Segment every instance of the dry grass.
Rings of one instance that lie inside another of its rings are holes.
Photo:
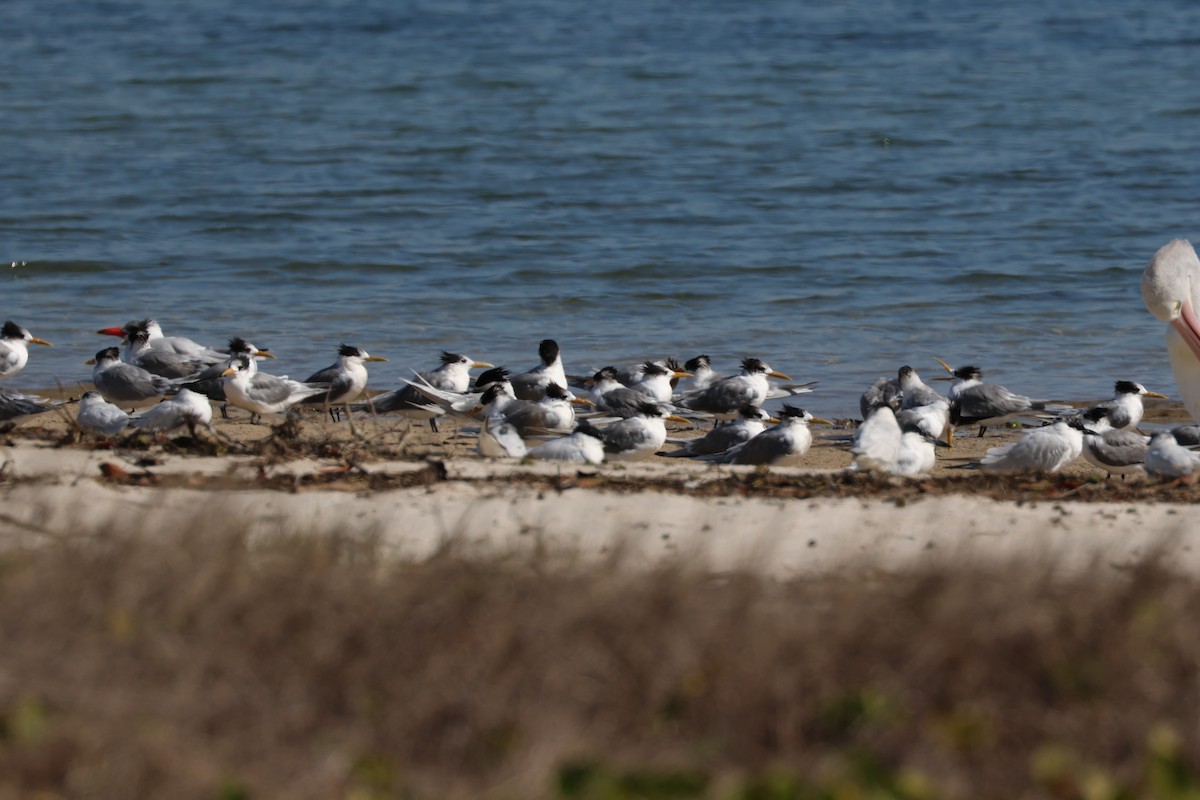
[[[1200,585],[1155,570],[1051,580],[1033,570],[775,582],[744,574],[714,577],[679,567],[646,571],[617,563],[583,568],[560,556],[467,561],[449,551],[422,565],[391,562],[369,538],[247,540],[240,534],[194,530],[153,540],[115,536],[0,555],[0,798],[587,798],[768,798],[1197,797]]]

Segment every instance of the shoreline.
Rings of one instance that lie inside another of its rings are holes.
[[[422,561],[450,546],[477,555],[543,549],[572,558],[603,559],[620,552],[636,565],[683,557],[717,572],[746,567],[775,576],[906,570],[953,564],[996,564],[1022,558],[1072,573],[1100,563],[1118,571],[1155,558],[1187,574],[1200,575],[1200,490],[1193,482],[1105,479],[1081,459],[1057,475],[998,476],[960,467],[1017,435],[1014,431],[959,438],[931,477],[913,480],[846,472],[850,457],[838,439],[847,432],[818,429],[805,468],[726,467],[659,457],[640,462],[594,466],[484,459],[469,454],[474,438],[445,426],[439,435],[422,425],[389,418],[360,420],[357,440],[317,412],[305,415],[294,440],[272,425],[249,425],[244,418],[218,422],[223,441],[181,439],[126,447],[71,441],[68,414],[51,412],[8,433],[0,450],[0,488],[8,511],[0,521],[0,538],[17,547],[114,531],[143,534],[245,521],[259,535],[299,533],[380,537],[386,549],[402,559]]]

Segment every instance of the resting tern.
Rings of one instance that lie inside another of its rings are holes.
[[[321,394],[304,399],[303,403],[323,403],[331,418],[335,419],[335,409],[338,413],[336,418],[340,419],[340,410],[333,407],[346,404],[355,399],[364,391],[368,378],[365,362],[387,362],[386,358],[369,354],[361,348],[344,344],[339,345],[337,359],[334,364],[314,373],[306,379],[305,383],[325,387]]]
[[[700,460],[716,463],[748,465],[792,465],[798,463],[811,447],[812,436],[808,426],[810,422],[829,424],[827,420],[821,419],[800,408],[784,405],[779,415],[781,421],[753,438],[722,453],[700,456]]]
[[[415,380],[405,382],[405,386],[370,399],[363,407],[378,413],[397,413],[412,419],[429,420],[433,431],[437,432],[436,418],[447,413],[466,414],[478,405],[477,399],[466,396],[471,383],[470,370],[474,368],[494,368],[492,364],[474,360],[463,354],[441,352],[441,365],[434,370],[416,374]],[[507,373],[502,369],[490,378],[501,381]]]
[[[256,361],[251,357],[239,356],[232,359],[228,368],[223,372],[227,402],[251,412],[251,422],[256,423],[259,415],[273,413],[285,413],[295,404],[308,397],[326,392],[326,387],[309,385],[284,377],[280,377],[258,372]]]
[[[691,377],[685,384],[681,384],[679,388],[681,392],[686,393],[701,391],[707,388],[720,377],[712,368],[710,355],[701,354],[685,362],[684,371],[692,373]]]
[[[539,355],[540,363],[529,371],[510,378],[515,393],[518,399],[537,402],[544,395],[547,387],[552,383],[564,388],[568,386],[559,346],[553,339],[544,339],[539,344]]]
[[[1159,431],[1152,436],[1147,450],[1144,465],[1145,471],[1152,476],[1163,479],[1185,477],[1200,470],[1200,454],[1186,448],[1179,443],[1171,431]]]
[[[651,362],[646,362],[643,366],[641,379],[629,387],[633,390],[642,393],[658,403],[671,403],[674,389],[672,384],[682,378],[690,377],[691,373],[679,369],[673,359],[668,359],[667,363]]]
[[[485,415],[478,437],[478,452],[485,457],[505,457],[520,458],[527,454],[527,447],[516,428],[498,414],[494,416]]]
[[[1169,324],[1166,333],[1166,346],[1177,387],[1186,408],[1194,419],[1200,421],[1200,310],[1200,262],[1191,244],[1185,239],[1175,239],[1158,250],[1145,269],[1141,281],[1141,291],[1146,308],[1158,319]]]
[[[772,377],[790,380],[788,376],[773,370],[758,358],[745,358],[742,363],[741,374],[716,380],[705,389],[683,395],[677,403],[680,407],[711,414],[718,417],[730,418],[736,415],[739,409],[746,405],[762,406],[767,397],[770,388],[767,378]]]
[[[599,429],[589,426],[582,426],[570,434],[550,440],[528,450],[526,455],[535,459],[578,463],[599,464],[604,461],[606,453]]]
[[[867,420],[875,408],[881,404],[889,406],[894,412],[900,410],[902,399],[898,378],[889,378],[880,376],[860,397],[860,411],[863,421]]]
[[[953,432],[950,426],[950,401],[938,393],[923,382],[914,368],[906,365],[898,369],[898,382],[902,395],[901,410],[896,416],[902,428],[908,424],[915,425],[930,436],[936,439],[945,435],[947,444],[953,444]]]
[[[1087,411],[1081,416],[1084,422],[1082,455],[1087,461],[1111,474],[1142,473],[1149,438],[1134,431],[1113,428],[1109,421],[1107,408],[1096,407]]]
[[[59,403],[40,397],[12,390],[0,388],[0,421],[6,421],[25,416],[41,413],[59,407]]]
[[[1171,430],[1176,440],[1182,445],[1186,447],[1191,447],[1200,446],[1200,425],[1181,425]]]
[[[683,418],[671,415],[665,405],[651,401],[642,403],[634,415],[598,430],[607,461],[629,461],[645,459],[655,454],[665,443],[667,435],[665,424],[667,420],[686,422]]]
[[[491,408],[486,409],[491,416],[498,414],[506,421],[513,425],[522,438],[527,438],[532,434],[543,432],[569,432],[574,429],[575,419],[573,403],[590,402],[579,400],[558,384],[550,383],[546,388],[542,399],[536,402],[518,399],[511,400],[497,409],[494,400]],[[488,398],[492,388],[484,393],[484,398]]]
[[[853,469],[881,472],[898,476],[913,477],[926,474],[936,465],[935,446],[949,446],[931,436],[914,423],[900,424],[892,407],[885,402],[879,402],[869,413],[856,432],[851,452],[854,457]]]
[[[176,378],[187,378],[196,379],[201,371],[207,367],[222,363],[222,359],[185,355],[166,350],[150,348],[149,333],[142,328],[131,333],[128,345],[122,356],[122,360],[156,375],[171,379]]]
[[[763,432],[766,422],[776,423],[781,420],[774,418],[757,406],[747,405],[740,408],[738,417],[731,421],[719,424],[702,437],[685,440],[681,447],[673,451],[660,454],[669,457],[689,457],[722,453],[749,440]]]
[[[956,427],[980,425],[978,437],[983,437],[988,427],[995,427],[1038,412],[1051,413],[1070,411],[1072,407],[1018,395],[998,384],[984,382],[982,369],[975,366],[952,368],[945,362],[934,357],[950,374],[952,382],[948,392],[950,411],[950,423]]]
[[[183,387],[170,399],[162,402],[147,410],[129,417],[129,422],[135,429],[156,432],[169,433],[186,426],[193,437],[195,436],[195,426],[201,425],[212,431],[212,407],[208,398]]]
[[[1093,407],[1105,410],[1111,427],[1128,430],[1136,428],[1141,421],[1144,413],[1143,397],[1158,398],[1166,398],[1161,394],[1149,391],[1139,383],[1120,380],[1115,383],[1113,398]]]
[[[618,380],[616,367],[606,366],[593,375],[590,393],[596,408],[603,412],[623,418],[630,417],[637,413],[640,406],[648,401],[654,401],[653,397],[638,389],[625,386]],[[664,377],[669,375],[664,368],[655,366],[655,370],[661,370]]]
[[[122,432],[129,426],[129,415],[117,406],[105,400],[98,391],[90,390],[83,393],[80,400],[76,416],[76,422],[80,428],[91,433],[112,436]]]
[[[50,342],[33,336],[28,330],[10,320],[5,322],[0,329],[0,379],[5,379],[11,377],[19,372],[26,366],[29,357],[27,345],[31,343],[47,346],[52,346]]]
[[[154,319],[130,320],[121,327],[111,327],[98,330],[99,334],[122,337],[128,345],[134,333],[144,329],[148,334],[149,345],[152,349],[166,351],[188,356],[205,358],[214,361],[221,360],[225,355],[185,337],[164,337],[160,324]]]
[[[223,374],[232,359],[239,356],[250,358],[268,358],[273,359],[277,357],[265,348],[260,348],[240,337],[233,337],[228,344],[228,358],[223,362],[206,367],[194,376],[190,376],[188,381],[180,386],[195,392],[202,394],[211,400],[222,403],[222,416],[227,418],[228,414],[224,404],[226,400],[224,385]]]
[[[92,380],[97,391],[108,401],[132,408],[153,404],[175,389],[175,383],[161,376],[154,375],[139,367],[121,362],[117,348],[111,347],[98,352],[94,358],[85,363],[94,364]]]
[[[1073,418],[1070,422],[1060,420],[1048,425],[1028,431],[1017,442],[989,449],[981,462],[984,469],[1000,473],[1057,472],[1081,454],[1083,446],[1082,422]]]

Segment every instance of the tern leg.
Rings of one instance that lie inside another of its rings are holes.
[[[431,428],[434,433],[438,433],[439,429],[436,421],[436,417],[431,417],[429,421]]]
[[[980,426],[979,432],[977,438],[983,438],[987,429],[986,426]]]

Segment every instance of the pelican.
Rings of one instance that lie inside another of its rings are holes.
[[[1147,265],[1141,280],[1141,291],[1146,308],[1157,318],[1167,323],[1166,340],[1168,356],[1180,395],[1186,408],[1194,419],[1200,420],[1200,319],[1197,315],[1200,308],[1200,260],[1189,241],[1176,238],[1159,249]]]

